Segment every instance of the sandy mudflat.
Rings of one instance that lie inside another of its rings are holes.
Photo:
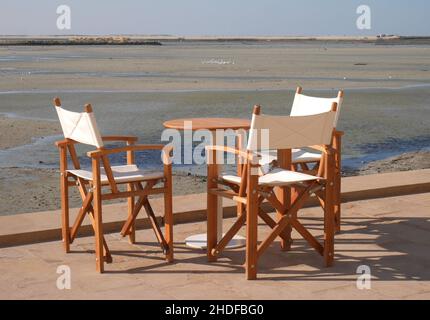
[[[60,133],[60,127],[57,122],[26,119],[4,117],[0,115],[0,150],[31,143],[35,137],[40,138]]]
[[[430,46],[380,46],[359,44],[355,45],[329,45],[324,43],[291,45],[276,45],[252,44],[246,43],[200,44],[169,44],[154,47],[150,46],[136,47],[132,46],[34,47],[0,47],[1,66],[0,91],[51,90],[125,90],[135,91],[154,90],[217,90],[232,89],[245,90],[294,88],[299,84],[307,88],[337,88],[400,87],[412,84],[429,83],[430,63]]]
[[[371,162],[365,165],[361,168],[356,171],[356,174],[362,175],[382,173],[383,172],[389,172],[404,171],[413,170],[426,169],[430,168],[430,151],[418,151],[403,154],[385,159]]]

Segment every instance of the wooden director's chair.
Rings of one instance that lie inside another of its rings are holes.
[[[246,224],[246,269],[247,279],[257,279],[257,263],[262,254],[276,238],[280,236],[283,247],[287,247],[291,240],[291,228],[295,229],[319,253],[324,256],[325,266],[332,265],[334,257],[334,211],[335,173],[334,151],[331,145],[333,124],[336,116],[337,103],[333,103],[331,111],[314,115],[293,117],[261,115],[259,106],[255,106],[249,136],[247,151],[223,146],[207,146],[208,160],[207,237],[207,255],[209,261],[215,261],[234,235]],[[298,220],[298,211],[313,193],[321,203],[324,210],[324,240],[322,245]],[[242,205],[243,210],[232,226],[217,243],[216,203],[219,196],[230,198]],[[305,147],[312,146],[323,153],[317,174],[313,175],[291,170],[292,163],[291,149]],[[219,174],[216,152],[232,153],[243,159],[242,176]],[[263,148],[277,150],[277,166],[266,173],[261,173],[260,155]],[[258,216],[273,230],[259,246],[257,232]],[[261,210],[261,203],[265,200],[277,211],[277,220]],[[265,134],[267,139],[265,144],[261,144]]]
[[[335,187],[334,191],[335,219],[335,224],[336,232],[340,232],[341,228],[341,139],[344,133],[336,129],[339,117],[344,95],[343,91],[339,91],[337,97],[333,98],[323,98],[304,95],[300,86],[296,91],[295,96],[290,114],[291,117],[300,116],[306,116],[331,111],[333,103],[337,103],[337,108],[336,115],[333,127],[333,135],[331,143],[334,152],[335,164]],[[322,153],[308,145],[306,149],[292,149],[292,168],[293,170],[314,175],[318,172],[322,157]],[[274,163],[276,166],[277,154],[276,150],[270,150],[260,161],[262,167],[262,171],[266,172]]]
[[[173,225],[172,202],[172,169],[170,160],[172,148],[162,145],[136,145],[137,137],[123,136],[101,136],[98,129],[91,105],[87,104],[82,113],[73,112],[63,109],[59,98],[54,98],[54,105],[58,115],[64,135],[65,140],[56,142],[60,155],[62,226],[62,235],[65,251],[70,252],[70,245],[74,240],[85,217],[88,213],[95,233],[96,245],[96,269],[100,272],[104,272],[104,262],[111,263],[112,258],[103,233],[102,212],[102,201],[123,198],[128,198],[128,217],[121,231],[122,236],[128,235],[131,243],[135,243],[135,220],[141,208],[144,207],[167,261],[173,262]],[[138,168],[135,163],[135,152],[145,150],[161,150],[165,169],[160,172],[146,172]],[[70,186],[77,186],[83,202],[75,221],[71,229],[69,223],[69,208],[68,195]],[[162,232],[149,202],[148,196],[155,194],[164,194],[164,209],[165,237]],[[96,150],[88,152],[87,156],[92,159],[92,169],[82,169],[74,146],[79,143],[94,146]],[[108,156],[116,153],[127,153],[127,165],[111,166]],[[109,149],[105,148],[104,142],[126,142],[123,147]],[[74,169],[68,169],[68,160],[69,156]],[[160,182],[164,183],[162,187],[155,186]]]

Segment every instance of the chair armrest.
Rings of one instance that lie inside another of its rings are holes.
[[[102,136],[102,140],[105,141],[122,141],[131,143],[134,142],[138,141],[138,137],[132,136]],[[65,140],[56,141],[55,144],[57,147],[66,146],[68,145],[77,143],[76,141],[69,139],[63,139]]]
[[[97,150],[87,152],[87,156],[92,158],[97,157],[103,156],[111,154],[121,153],[130,151],[134,151],[155,150],[163,150],[164,148],[168,148],[171,146],[167,146],[159,144],[156,144],[152,145],[132,145],[116,148],[109,149],[101,148]]]
[[[344,131],[342,131],[334,130],[334,135],[337,136],[343,136],[344,135]]]
[[[60,140],[55,142],[55,145],[58,147],[62,147],[75,144],[77,143],[76,141],[69,139],[63,139],[65,140]]]
[[[326,146],[324,151],[322,152],[325,153],[327,155],[333,155],[337,152],[336,151],[332,146]]]
[[[117,141],[132,142],[136,142],[138,139],[138,137],[134,136],[102,136],[102,140],[105,141]]]
[[[308,148],[314,149],[321,152],[325,152],[327,148],[327,146],[323,145],[313,145],[308,147]]]
[[[65,140],[56,141],[55,144],[57,147],[61,147],[66,146],[71,143],[69,142],[71,141],[69,141],[65,139]]]
[[[166,166],[171,166],[172,164],[171,158],[173,155],[173,146],[171,145],[165,145],[162,149],[162,161],[165,167]]]
[[[213,151],[220,151],[234,154],[242,157],[252,162],[258,162],[258,159],[262,158],[261,157],[261,156],[255,153],[251,153],[245,152],[241,150],[225,146],[213,145],[209,145],[211,146],[206,146],[206,150],[208,151],[212,150]]]
[[[324,153],[327,147],[328,146],[323,145],[313,145],[308,147],[322,152]],[[344,134],[344,132],[342,131],[334,130],[333,133],[334,136],[339,137],[343,136]]]
[[[325,154],[330,154],[335,152],[335,150],[332,146],[328,145],[313,145],[308,147],[309,148],[317,150]]]

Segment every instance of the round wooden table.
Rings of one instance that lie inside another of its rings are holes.
[[[192,123],[192,131],[199,130],[208,130],[212,131],[219,130],[226,130],[230,129],[235,130],[244,129],[248,130],[250,127],[250,120],[246,119],[232,118],[184,118],[182,119],[176,119],[167,121],[163,123],[164,127],[173,129],[184,130],[187,123]]]
[[[250,127],[250,120],[246,119],[232,118],[184,118],[182,119],[176,119],[167,121],[163,123],[165,128],[181,130],[190,130],[194,131],[199,130],[208,130],[212,132],[213,140],[214,145],[218,145],[217,137],[214,133],[218,130],[241,130],[239,129],[248,130]],[[186,245],[191,248],[204,249],[207,247],[207,234],[197,234],[187,237],[185,240]],[[223,209],[222,198],[218,196],[217,209],[217,240],[220,241],[223,235],[222,230]],[[241,236],[237,235],[228,243],[227,248],[235,248],[244,246],[246,243],[246,239]],[[219,144],[224,144],[224,141],[220,141]]]

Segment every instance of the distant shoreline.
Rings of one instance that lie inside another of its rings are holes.
[[[125,35],[111,36],[20,36],[0,36],[0,46],[5,46],[22,45],[26,46],[73,45],[145,45],[156,46],[165,43],[191,43],[206,42],[225,43],[239,42],[260,43],[264,42],[277,43],[313,43],[317,42],[328,43],[365,43],[379,45],[430,45],[430,36],[396,36],[392,35],[370,36],[318,36],[314,37],[300,36],[295,37],[291,36],[192,36],[181,37],[177,36],[139,36],[135,35],[129,36]]]

